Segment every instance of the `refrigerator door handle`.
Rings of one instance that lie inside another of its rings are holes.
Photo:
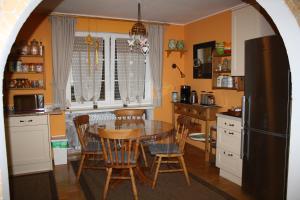
[[[241,132],[241,138],[240,153],[240,159],[243,159],[244,151],[244,130],[242,127]]]
[[[249,161],[250,147],[250,129],[251,125],[250,127],[251,113],[251,96],[249,96],[248,99],[248,111],[247,115],[248,113],[247,120],[248,118],[246,127],[247,141],[247,145],[246,149],[247,149],[245,153],[247,161],[248,159]]]
[[[241,123],[243,124],[241,124],[243,128],[245,124],[245,112],[246,100],[246,96],[243,96],[242,99],[242,119]]]

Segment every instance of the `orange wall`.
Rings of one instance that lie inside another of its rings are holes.
[[[190,85],[192,89],[197,91],[198,95],[199,95],[201,91],[213,91],[215,95],[217,104],[223,107],[222,109],[225,110],[234,106],[241,106],[241,97],[243,96],[243,92],[239,92],[230,90],[212,90],[212,79],[193,79],[193,45],[196,44],[211,41],[222,41],[231,42],[231,12],[224,12],[207,18],[184,26],[184,33],[185,43],[188,51],[186,53],[184,61],[185,65],[184,71],[186,72],[185,84]]]
[[[30,41],[33,39],[40,41],[44,44],[45,48],[45,60],[44,67],[45,71],[46,89],[44,90],[12,90],[6,92],[9,92],[4,94],[7,100],[7,104],[13,105],[13,95],[18,94],[44,93],[45,105],[52,105],[52,55],[51,32],[51,25],[49,21],[47,16],[39,15],[34,15],[30,15],[30,17],[23,26],[17,37],[16,41],[22,41],[20,40]],[[65,117],[64,113],[62,114],[50,115],[50,132],[52,136],[61,135],[65,135],[66,126],[65,125]]]
[[[51,25],[46,16],[38,15],[32,15],[25,23],[22,28],[17,37],[16,41],[18,42],[24,40],[29,42],[34,39],[42,42],[45,47],[45,61],[44,65],[46,84],[45,83],[46,89],[44,90],[10,90],[7,96],[6,101],[8,105],[13,105],[13,96],[16,94],[22,94],[39,93],[43,93],[45,100],[45,104],[52,104],[52,59],[51,36]],[[33,76],[29,74],[28,77]]]
[[[184,40],[187,51],[181,58],[179,53],[173,52],[168,56],[164,51],[163,72],[163,76],[162,105],[154,110],[154,119],[171,122],[172,111],[171,96],[171,91],[180,91],[180,85],[185,84],[191,85],[192,89],[196,90],[199,95],[201,90],[211,91],[212,83],[210,79],[193,79],[192,75],[193,57],[193,45],[195,44],[214,40],[219,41],[231,41],[231,12],[225,12],[184,26],[168,25],[165,26],[164,45],[164,50],[168,48],[168,43],[169,39]],[[31,16],[27,21],[20,32],[17,41],[24,38],[29,41],[34,38],[43,42],[45,46],[45,57],[46,81],[46,91],[41,91],[45,96],[45,104],[52,104],[52,62],[51,39],[51,25],[47,17],[43,16]],[[115,20],[109,20],[90,18],[77,18],[76,31],[94,31],[99,32],[128,33],[134,22]],[[243,92],[232,91],[228,90],[214,90],[217,104],[223,107],[224,110],[233,106],[240,106]],[[65,134],[65,124],[64,115],[51,116],[52,127],[51,125],[51,135]],[[172,63],[177,64],[182,70],[186,74],[186,78],[182,79],[178,71],[171,68]],[[9,102],[12,102],[12,95],[15,93],[10,93],[10,98]],[[22,91],[23,94],[29,91]],[[16,92],[21,94],[21,91]]]

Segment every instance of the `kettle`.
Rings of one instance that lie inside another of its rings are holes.
[[[199,103],[198,102],[198,96],[196,91],[194,89],[191,93],[190,99],[190,103],[193,104]]]

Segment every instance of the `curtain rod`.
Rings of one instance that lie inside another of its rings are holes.
[[[68,13],[54,12],[53,12],[49,15],[52,16],[70,16],[78,18],[88,18],[95,19],[112,20],[118,21],[131,22],[135,22],[138,20],[136,19],[132,19],[118,18],[102,16],[90,15],[76,14]],[[152,24],[169,25],[183,25],[181,24],[170,23],[160,22],[152,21],[142,20],[143,23],[148,24]]]

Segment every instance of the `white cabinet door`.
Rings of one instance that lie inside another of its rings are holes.
[[[274,31],[266,20],[254,7],[250,6],[245,6],[247,7],[240,8],[232,12],[232,63],[231,76],[244,76],[245,62],[245,40],[253,39],[254,38],[261,37],[274,34]]]
[[[49,148],[48,125],[37,125],[28,129],[28,127],[13,127],[9,128],[10,135],[9,136],[9,142],[12,165],[18,165],[34,163],[48,161],[50,158]]]
[[[7,139],[9,166],[13,175],[30,173],[35,172],[52,170],[52,162],[49,132],[49,128],[47,123],[48,119],[46,115],[44,116],[34,116],[14,117],[10,117],[7,121],[9,122],[9,126],[7,126]]]

